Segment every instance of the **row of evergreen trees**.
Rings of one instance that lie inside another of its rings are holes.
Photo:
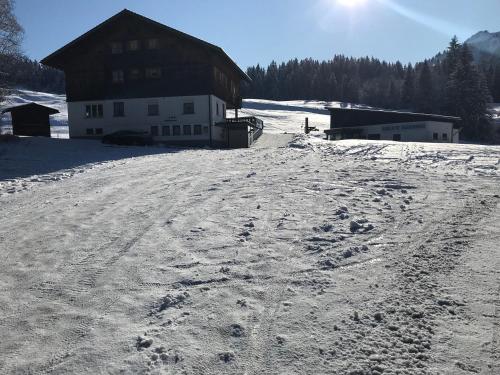
[[[14,10],[14,0],[0,0],[0,102],[1,104],[9,88],[18,87],[39,91],[43,91],[59,93],[63,93],[65,85],[64,76],[62,72],[43,66],[36,61],[31,60],[21,53],[21,45],[24,35],[24,31],[17,19]]]
[[[0,82],[2,87],[18,87],[38,91],[57,93],[64,93],[65,85],[64,73],[55,69],[44,66],[34,60],[20,54],[0,54]]]
[[[247,72],[252,80],[251,84],[243,88],[243,96],[248,97],[275,100],[317,100],[359,103],[377,107],[412,110],[420,112],[448,114],[463,117],[463,135],[470,139],[482,140],[489,139],[490,133],[487,112],[487,103],[493,100],[500,101],[500,60],[491,60],[486,64],[475,64],[469,46],[460,44],[454,37],[446,52],[433,59],[416,64],[389,63],[372,58],[350,58],[340,55],[329,61],[320,62],[312,59],[299,60],[295,59],[279,65],[273,62],[266,68],[260,66],[250,67]]]
[[[462,117],[463,135],[470,140],[491,140],[491,127],[488,122],[487,105],[490,101],[500,102],[500,60],[491,59],[479,64],[475,63],[469,47],[461,44],[454,38],[446,51],[435,58],[415,65],[404,65],[399,62],[389,63],[372,58],[349,58],[339,55],[328,61],[321,62],[311,59],[300,60],[295,59],[280,65],[273,62],[266,69],[260,66],[250,67],[247,72],[252,79],[252,84],[243,87],[243,97],[277,100],[316,100],[350,102],[385,108],[413,110],[418,112],[439,113]],[[37,91],[64,93],[64,74],[57,70],[46,67],[18,53],[0,54],[0,87],[21,87]]]

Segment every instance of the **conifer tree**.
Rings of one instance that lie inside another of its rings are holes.
[[[488,104],[491,100],[486,82],[483,75],[473,63],[473,58],[466,44],[461,47],[459,57],[453,72],[450,74],[447,85],[447,98],[448,111],[452,114],[462,118],[463,132],[466,138],[477,140],[483,140],[487,137],[489,132],[488,119]]]
[[[23,36],[23,29],[19,24],[14,13],[14,0],[0,0],[0,56],[11,56],[19,53],[21,43]],[[3,101],[8,82],[10,79],[9,74],[0,60],[0,103]]]
[[[457,36],[454,36],[450,42],[447,50],[445,56],[443,63],[443,72],[447,77],[454,71],[460,59],[461,49],[462,45],[459,42]]]
[[[419,112],[429,113],[433,112],[434,106],[434,90],[431,70],[430,69],[429,64],[426,60],[422,66],[420,70],[418,82],[417,86],[416,99],[416,107]]]
[[[405,78],[403,84],[401,101],[401,105],[405,108],[411,108],[414,102],[415,96],[415,79],[414,72],[413,68],[411,64],[409,64],[406,69],[406,73]]]
[[[500,101],[500,63],[498,63],[495,68],[493,78],[492,77],[493,82],[491,85],[491,92],[493,99],[494,103],[499,103]]]

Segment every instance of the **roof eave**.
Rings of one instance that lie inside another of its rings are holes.
[[[42,105],[32,102],[34,103],[29,103],[11,107],[5,108],[1,113],[3,114],[17,110],[28,107],[39,107],[45,109],[49,115],[57,114],[61,112],[60,111],[56,109]]]
[[[400,114],[427,117],[432,117],[438,119],[449,120],[458,122],[463,120],[459,117],[450,116],[435,114],[422,113],[414,112],[397,111],[385,110],[371,109],[359,108],[344,108],[332,107],[326,106],[325,109],[331,112],[336,111],[342,111],[365,112],[371,112],[375,113],[376,112],[392,114]]]

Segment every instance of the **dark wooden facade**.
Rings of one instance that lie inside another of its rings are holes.
[[[51,136],[49,115],[59,113],[58,110],[40,105],[35,103],[31,103],[9,108],[3,110],[1,114],[11,112],[13,134],[20,136],[40,136],[49,137]]]
[[[427,114],[386,110],[351,108],[338,108],[326,108],[330,111],[331,117],[330,129],[341,128],[355,127],[396,123],[407,123],[423,121],[450,122],[457,124],[461,119],[457,117],[446,116],[433,114]]]
[[[63,70],[66,76],[67,101],[94,101],[112,99],[206,95],[215,95],[227,102],[228,108],[237,108],[241,106],[240,91],[241,80],[249,80],[248,76],[218,47],[173,29],[127,10],[124,10],[41,61],[44,65]]]

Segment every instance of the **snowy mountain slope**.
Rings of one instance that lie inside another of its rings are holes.
[[[500,58],[500,32],[492,33],[485,31],[481,31],[471,37],[465,41],[471,48],[476,58],[480,58],[482,54],[483,55],[490,56],[494,56]]]

